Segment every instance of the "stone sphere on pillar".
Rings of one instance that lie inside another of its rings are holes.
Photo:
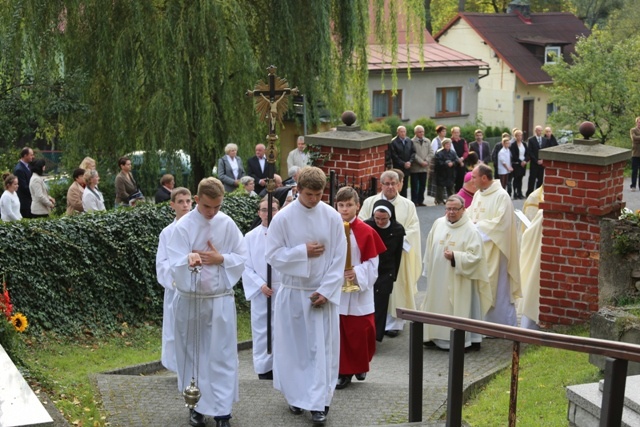
[[[356,121],[357,118],[356,113],[350,110],[347,110],[342,113],[341,118],[342,122],[347,126],[349,126],[353,125]]]
[[[589,121],[584,121],[586,122],[581,123],[579,127],[579,131],[582,136],[586,139],[588,139],[595,134],[596,129],[594,124],[593,123]]]

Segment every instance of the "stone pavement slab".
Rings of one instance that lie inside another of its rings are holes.
[[[398,338],[386,338],[379,346],[366,379],[363,383],[356,380],[346,389],[336,390],[326,426],[356,426],[393,425],[407,422],[408,404],[408,326]],[[111,426],[188,426],[187,410],[177,386],[176,374],[162,370],[154,374],[148,375],[103,374],[98,376],[97,382]],[[280,392],[274,390],[271,381],[258,380],[253,370],[251,350],[239,351],[240,401],[234,405],[232,423],[233,427],[264,426],[307,426],[311,425],[309,413],[296,416],[289,413],[287,404]],[[438,417],[445,412],[448,371],[448,352],[424,349],[424,359],[423,418],[425,422],[411,425],[439,425],[427,421],[433,417]],[[465,355],[465,389],[469,390],[509,364],[511,355],[511,342],[495,339],[488,339],[483,342],[481,351]],[[215,425],[213,419],[207,417],[207,426]]]

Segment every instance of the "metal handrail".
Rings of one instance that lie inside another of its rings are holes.
[[[531,330],[453,316],[399,308],[396,317],[413,322],[410,326],[409,422],[422,422],[423,342],[423,323],[452,328],[450,346],[449,382],[447,402],[447,426],[462,426],[464,354],[464,340],[465,332],[471,332],[514,341],[513,349],[509,425],[515,426],[515,413],[517,398],[517,383],[520,343],[524,343],[605,356],[606,360],[604,388],[600,422],[600,426],[620,426],[624,404],[624,394],[628,361],[640,362],[640,345]]]

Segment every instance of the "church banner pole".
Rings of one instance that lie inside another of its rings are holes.
[[[256,99],[255,107],[260,119],[269,124],[269,133],[267,137],[267,147],[266,151],[267,163],[267,184],[268,224],[270,224],[273,216],[272,208],[273,202],[273,196],[276,186],[274,178],[274,173],[277,154],[275,143],[278,139],[276,132],[276,122],[282,123],[282,117],[287,108],[288,101],[287,96],[298,95],[298,88],[289,88],[287,81],[275,75],[276,67],[272,65],[267,68],[268,74],[268,82],[259,81],[253,90],[247,90],[246,95]],[[267,297],[267,353],[272,354],[272,327],[271,323],[272,303],[271,298]],[[267,264],[267,288],[272,289],[272,276],[271,265]]]

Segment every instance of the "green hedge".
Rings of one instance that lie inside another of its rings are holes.
[[[32,328],[67,333],[107,331],[124,322],[133,324],[160,319],[162,312],[163,289],[156,281],[155,258],[159,235],[162,229],[172,221],[173,215],[168,203],[158,205],[146,204],[139,207],[53,219],[38,219],[7,223],[0,222],[0,273],[5,277],[15,308],[27,316]],[[233,218],[244,234],[255,216],[258,199],[237,195],[230,195],[225,198],[222,210]]]

